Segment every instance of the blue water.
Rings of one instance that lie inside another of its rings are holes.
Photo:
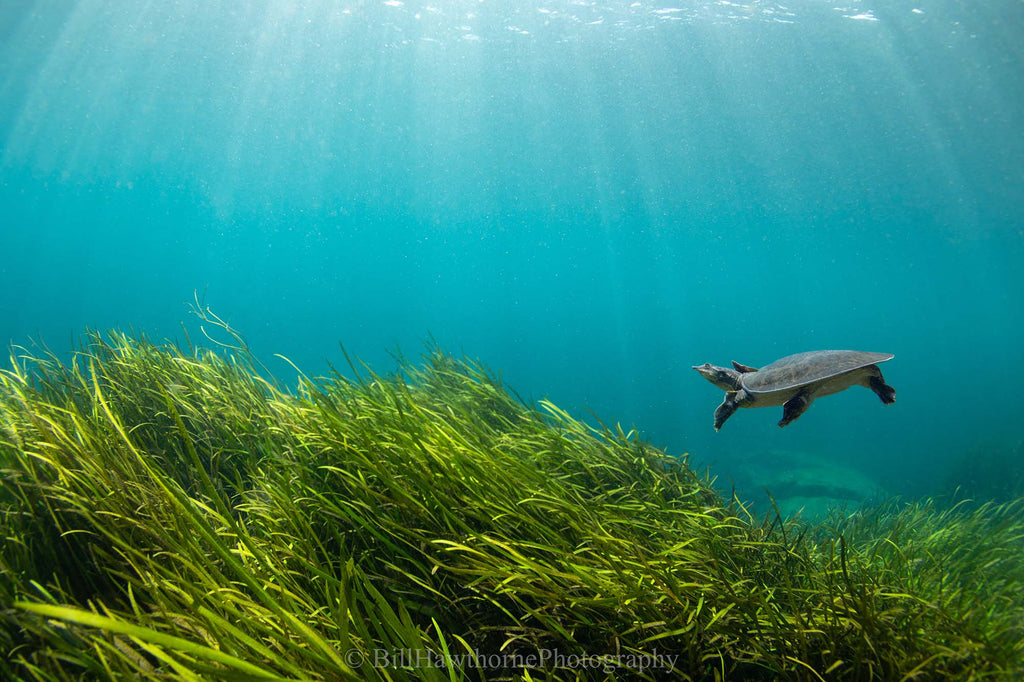
[[[635,426],[656,444],[710,466],[724,484],[786,452],[853,469],[894,494],[942,491],[967,462],[992,477],[1022,475],[1024,362],[1024,4],[1018,1],[895,0],[762,2],[602,2],[122,1],[41,2],[6,0],[0,6],[0,341],[24,344],[37,337],[62,353],[84,328],[120,327],[178,340],[194,290],[241,331],[274,371],[291,372],[273,353],[284,354],[313,375],[343,361],[338,342],[382,372],[394,367],[390,350],[416,356],[431,335],[445,348],[482,359],[527,398],[548,397],[574,413]],[[779,430],[780,408],[740,411],[716,434],[711,419],[722,394],[689,368],[702,362],[762,365],[786,354],[822,347],[895,352],[883,369],[898,396],[891,407],[860,387],[818,402],[798,422]]]

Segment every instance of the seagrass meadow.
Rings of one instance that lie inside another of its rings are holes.
[[[205,349],[114,332],[89,334],[70,357],[16,349],[0,388],[1,676],[27,680],[159,679],[430,680],[522,679],[859,680],[1016,679],[1024,674],[1024,502],[890,502],[816,525],[750,514],[740,500],[717,493],[709,479],[620,428],[593,428],[548,402],[525,403],[480,364],[430,348],[421,362],[401,361],[397,372],[383,377],[353,363],[350,371],[285,386],[270,378],[245,347]]]

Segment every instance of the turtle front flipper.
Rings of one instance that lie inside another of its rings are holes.
[[[736,392],[727,392],[724,400],[715,411],[714,420],[714,427],[716,432],[719,431],[724,423],[738,408]]]
[[[801,416],[811,404],[812,400],[806,393],[799,393],[783,404],[783,417],[778,423],[778,427],[784,427]]]
[[[741,374],[746,373],[757,372],[758,369],[750,366],[744,365],[735,361],[732,361],[732,364],[736,371],[740,372]]]

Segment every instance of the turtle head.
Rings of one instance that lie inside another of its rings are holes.
[[[742,386],[741,377],[740,373],[733,369],[711,365],[710,363],[704,363],[706,364],[693,366],[693,369],[697,371],[706,379],[710,382],[723,390],[730,392],[739,390]]]

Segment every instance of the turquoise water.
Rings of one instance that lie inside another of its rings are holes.
[[[1024,324],[1024,5],[1017,1],[825,2],[429,2],[8,2],[0,3],[0,341],[21,344],[38,337],[64,351],[83,328],[131,327],[157,338],[178,337],[194,290],[241,331],[273,370],[289,375],[279,352],[314,374],[342,361],[338,342],[382,372],[393,366],[389,350],[417,354],[427,338],[486,362],[527,398],[548,397],[572,412],[635,425],[650,440],[753,489],[799,463],[849,472],[890,493],[927,494],[973,478],[1003,487],[1024,469],[1024,357],[1020,339]],[[798,422],[779,430],[780,408],[742,410],[715,434],[711,418],[722,394],[690,369],[697,363],[764,365],[788,353],[840,347],[895,353],[882,368],[898,399],[888,408],[861,387],[818,402]]]

